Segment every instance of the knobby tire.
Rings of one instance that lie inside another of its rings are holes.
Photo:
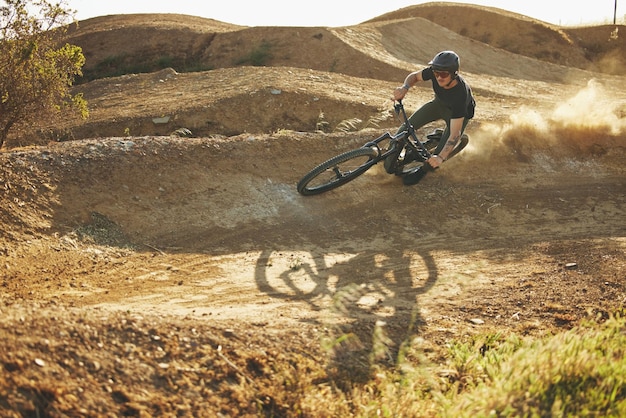
[[[389,161],[390,158],[394,158],[393,156],[389,156],[385,162],[385,168],[388,173],[395,173],[396,175],[403,176],[415,172],[425,166],[428,171],[430,167],[426,161],[421,159],[413,160],[407,163],[398,160],[400,153],[395,158],[395,160]],[[448,156],[447,161],[463,150],[467,145],[469,141],[469,137],[466,135],[462,135],[460,142]],[[438,145],[438,141],[427,148],[429,153],[433,154]]]
[[[297,186],[298,192],[303,195],[313,195],[322,193],[336,188],[356,178],[365,172],[372,166],[371,161],[379,155],[377,149],[370,147],[362,147],[342,153],[320,164],[314,168],[300,180]]]

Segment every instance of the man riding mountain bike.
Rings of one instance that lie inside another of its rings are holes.
[[[418,129],[431,122],[438,120],[445,120],[446,126],[439,143],[431,158],[426,162],[435,169],[444,162],[460,141],[469,120],[473,118],[475,109],[475,101],[469,84],[459,75],[460,59],[454,51],[441,51],[429,63],[429,67],[409,74],[405,79],[403,85],[395,89],[393,93],[393,100],[399,101],[403,99],[411,87],[420,82],[431,80],[435,96],[431,101],[425,104],[411,115],[409,120],[414,128]],[[417,184],[425,173],[423,169],[403,176],[403,183],[407,185]],[[389,167],[397,157],[392,155],[385,162],[385,168]],[[402,125],[397,132],[403,131],[406,127]]]

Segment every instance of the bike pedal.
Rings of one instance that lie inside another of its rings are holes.
[[[436,129],[430,133],[425,136],[429,139],[434,139],[438,140],[442,137],[444,130],[439,128],[437,129]]]

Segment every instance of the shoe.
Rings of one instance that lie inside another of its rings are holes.
[[[412,185],[416,184],[425,176],[427,171],[422,167],[418,168],[412,172],[404,175],[403,178],[403,184],[406,185]]]

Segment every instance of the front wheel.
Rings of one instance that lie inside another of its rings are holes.
[[[343,185],[359,176],[369,169],[373,165],[372,160],[380,155],[377,149],[370,147],[363,147],[342,153],[322,163],[313,169],[300,180],[297,185],[297,191],[303,195],[313,195],[322,193]]]

